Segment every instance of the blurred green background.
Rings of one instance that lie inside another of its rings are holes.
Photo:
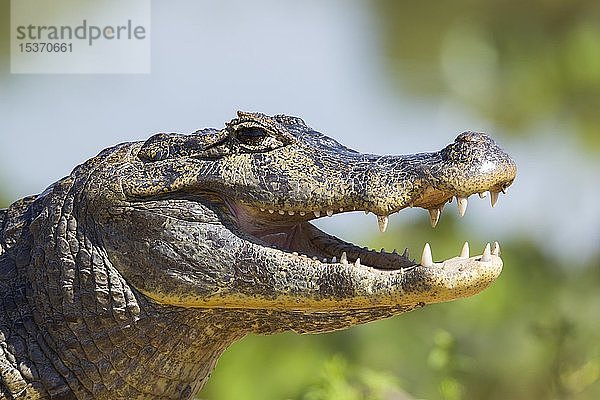
[[[250,336],[230,347],[221,358],[200,399],[599,399],[600,395],[600,193],[600,2],[591,0],[407,2],[400,1],[256,2],[152,2],[152,73],[148,75],[10,75],[8,50],[9,2],[2,0],[0,100],[0,207],[27,193],[37,192],[104,147],[120,141],[145,138],[159,129],[188,131],[205,126],[221,126],[237,108],[303,116],[310,125],[359,150],[386,154],[440,149],[460,130],[485,128],[514,156],[520,169],[515,184],[492,212],[486,201],[472,201],[463,221],[448,206],[436,230],[430,229],[426,212],[407,211],[393,217],[387,234],[377,234],[374,220],[355,215],[322,222],[332,233],[374,248],[408,247],[416,258],[426,241],[431,243],[436,260],[456,255],[465,239],[470,241],[473,252],[480,252],[486,241],[501,240],[505,270],[493,287],[473,298],[428,307],[409,314],[336,333],[313,336],[286,334],[264,337]]]

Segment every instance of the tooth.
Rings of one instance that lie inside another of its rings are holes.
[[[405,248],[402,254],[402,257],[408,258],[409,254],[408,252],[408,248]]]
[[[483,199],[483,198],[487,197],[487,192],[483,191],[485,192],[480,192],[479,195],[479,197]]]
[[[290,210],[289,212],[288,210],[288,215],[294,215],[295,213],[295,212]]]
[[[320,211],[313,211],[313,212],[315,216],[315,217],[319,218],[320,216]]]
[[[337,258],[334,256],[331,261],[333,262],[331,263],[337,263]]]
[[[327,263],[328,259],[327,258],[323,258],[322,261],[323,263]]]
[[[357,258],[354,264],[355,267],[360,267],[361,265],[360,258]]]
[[[346,252],[343,252],[340,258],[340,263],[343,264],[348,264],[347,256]]]
[[[381,248],[380,251],[380,253],[385,253],[385,249],[383,248]]]
[[[480,260],[482,262],[487,262],[491,261],[491,254],[490,245],[491,244],[487,243],[482,256]]]
[[[434,208],[436,209],[429,209],[430,219],[431,225],[434,229],[435,228],[438,222],[440,217],[441,211],[439,208]]]
[[[292,254],[296,256],[298,256],[299,255],[297,251],[296,253],[295,250]]]
[[[331,217],[333,214],[333,210],[327,210],[326,212],[328,217]]]
[[[461,258],[468,258],[470,257],[470,253],[469,246],[468,242],[465,242],[462,248],[460,255]]]
[[[499,193],[500,192],[490,191],[490,198],[491,206],[494,207],[495,207],[496,204],[498,199]]]
[[[274,212],[274,210],[270,209],[267,211],[271,214],[275,213]]]
[[[429,267],[433,265],[432,256],[432,255],[429,243],[426,243],[423,250],[421,261],[421,265],[425,267]]]
[[[395,249],[394,247],[392,254],[398,254],[397,251],[396,247]]]
[[[264,208],[260,208],[260,211],[264,212],[266,210]]]
[[[365,215],[368,215],[369,213],[369,211],[368,210],[364,210]]]
[[[339,210],[341,212],[343,212],[344,209],[342,208],[344,207],[340,207]]]
[[[467,208],[468,201],[466,197],[461,197],[457,196],[457,201],[459,214],[461,217],[464,216],[465,213]]]
[[[500,254],[500,246],[498,242],[496,241],[493,246],[492,250],[492,254],[496,256],[499,256]]]
[[[281,215],[284,215],[285,213],[285,211],[281,210],[280,210],[277,212]]]
[[[304,211],[300,211],[299,213],[301,216],[305,216],[306,213]]]
[[[386,231],[388,224],[389,220],[388,216],[377,216],[377,221],[380,232],[384,233]]]

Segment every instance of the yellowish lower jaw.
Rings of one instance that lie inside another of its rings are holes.
[[[327,263],[285,253],[289,260],[275,271],[281,278],[275,281],[267,296],[258,294],[248,296],[248,292],[223,290],[208,296],[194,295],[192,290],[169,292],[140,290],[148,297],[161,304],[192,308],[256,309],[269,310],[315,312],[405,307],[409,309],[427,304],[440,303],[473,296],[490,286],[499,276],[504,266],[499,255],[499,246],[496,242],[493,247],[488,244],[485,248],[483,254],[472,257],[468,256],[468,244],[464,246],[459,256],[438,262],[431,261],[431,252],[425,249],[421,263],[408,268],[384,270],[357,263]],[[331,295],[323,285],[322,276],[336,276],[332,280],[342,278],[349,282],[351,290]],[[271,257],[281,259],[281,251],[267,248],[266,261]],[[302,290],[290,290],[291,286]]]

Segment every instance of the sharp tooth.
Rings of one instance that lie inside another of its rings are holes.
[[[340,258],[340,263],[343,264],[348,264],[347,256],[346,252],[343,252]]]
[[[480,260],[482,262],[487,262],[491,261],[491,254],[490,245],[491,244],[487,243],[482,256]]]
[[[466,197],[461,197],[457,196],[457,201],[459,214],[461,217],[464,216],[465,213],[467,208],[468,201]]]
[[[305,216],[306,213],[304,211],[300,211],[299,213],[301,216]]]
[[[392,254],[398,254],[397,251],[396,247],[395,249],[394,247]]]
[[[434,229],[435,228],[438,222],[440,217],[441,211],[439,208],[434,208],[436,209],[429,209],[430,219],[431,225]]]
[[[490,198],[491,206],[494,207],[495,207],[496,204],[498,199],[499,193],[500,192],[490,191]]]
[[[496,241],[493,246],[492,250],[492,254],[496,256],[499,256],[500,254],[500,246],[498,242]]]
[[[314,257],[313,255],[312,260],[316,260],[315,261],[318,259],[315,255]]]
[[[270,209],[267,211],[271,214],[275,213],[274,212],[274,210]]]
[[[280,210],[277,212],[281,215],[284,215],[285,213],[285,211],[281,210]]]
[[[462,248],[460,255],[461,258],[469,258],[470,256],[470,251],[468,242],[465,242]]]
[[[296,256],[300,255],[297,253],[299,252],[293,252],[292,254]]]
[[[432,256],[432,255],[429,243],[426,243],[423,250],[421,261],[421,265],[425,267],[429,267],[433,265]]]
[[[384,233],[386,231],[388,224],[389,220],[388,216],[377,216],[377,221],[380,232]]]
[[[344,207],[340,207],[339,210],[341,212],[343,212],[344,209],[342,208]]]
[[[357,258],[354,264],[355,267],[360,267],[361,265],[360,258]]]
[[[264,208],[260,208],[260,211],[264,212],[266,210]]]
[[[380,249],[380,253],[385,253],[385,249],[383,247]]]
[[[409,254],[408,252],[408,248],[405,248],[402,254],[402,257],[408,258]]]
[[[328,259],[327,258],[323,258],[322,261],[323,263],[327,263],[328,261]]]
[[[364,210],[365,215],[368,215],[369,213],[369,211],[368,210]]]
[[[487,192],[480,192],[479,195],[479,197],[483,199],[483,198],[487,197]]]
[[[331,261],[333,262],[331,263],[337,263],[337,257],[333,256]]]
[[[333,210],[327,210],[326,212],[328,217],[331,217],[333,214]]]
[[[313,211],[313,212],[315,216],[315,217],[319,218],[320,216],[320,211]]]
[[[288,210],[288,215],[294,215],[295,213],[295,212],[290,210],[289,212]]]

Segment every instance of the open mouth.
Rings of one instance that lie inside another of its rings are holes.
[[[406,248],[401,254],[395,250],[388,252],[384,249],[376,251],[350,243],[322,231],[308,221],[346,212],[363,211],[368,215],[370,211],[355,207],[315,209],[294,209],[276,208],[272,206],[258,206],[244,202],[236,201],[229,204],[229,208],[238,228],[246,234],[251,235],[259,244],[291,254],[298,257],[309,258],[325,264],[353,264],[357,266],[363,265],[380,270],[397,270],[413,268],[417,266],[430,267],[434,264],[429,244],[425,244],[419,263],[410,257]],[[445,195],[435,190],[425,194],[411,205],[428,209],[431,217],[431,225],[435,227],[445,204],[456,198],[459,215],[464,216],[468,204],[467,197],[451,196]],[[475,261],[490,262],[493,255],[498,257],[500,253],[499,243],[495,242],[492,247],[488,242],[481,256],[474,257]],[[379,230],[384,233],[388,227],[389,216],[376,215]],[[466,241],[458,257],[463,259],[470,258],[469,246]],[[495,206],[500,192],[489,190],[491,205]],[[478,197],[487,197],[488,192],[481,192]],[[501,192],[503,193],[508,184],[502,186]]]

